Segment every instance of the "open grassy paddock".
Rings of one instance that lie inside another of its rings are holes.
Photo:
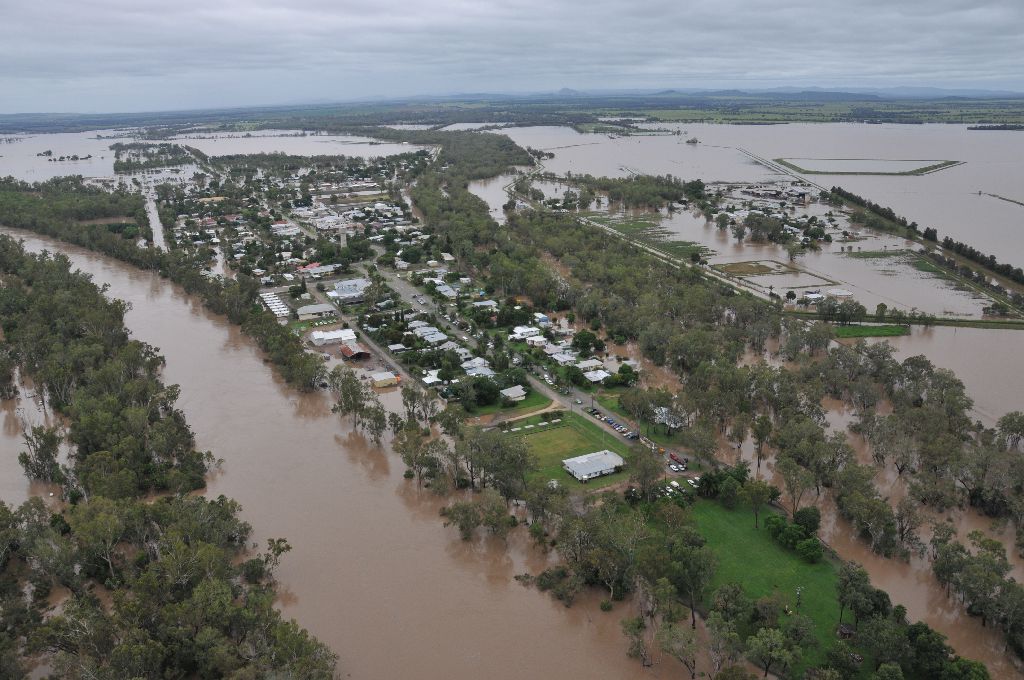
[[[910,334],[910,327],[906,325],[888,324],[886,325],[863,325],[835,326],[833,329],[835,337],[840,338],[892,337],[906,335]]]
[[[503,406],[501,403],[497,403],[477,408],[471,415],[475,416],[493,414],[498,414],[504,417],[514,417],[527,414],[548,407],[553,401],[537,390],[531,390],[523,400],[508,406]]]
[[[587,488],[599,488],[628,479],[629,474],[628,467],[631,459],[630,448],[622,438],[609,431],[602,430],[596,423],[588,422],[584,417],[571,413],[565,413],[558,424],[535,427],[517,432],[510,432],[505,436],[517,436],[522,437],[538,460],[538,470],[532,475],[545,480],[554,479],[569,487],[580,486]],[[605,449],[610,450],[622,456],[628,465],[622,472],[592,480],[583,485],[562,469],[562,460]],[[535,416],[529,420],[512,423],[512,427],[533,423],[539,418]]]
[[[838,569],[828,560],[809,565],[795,553],[774,542],[762,522],[768,512],[761,512],[762,527],[755,530],[753,513],[747,508],[728,510],[715,501],[699,501],[692,507],[692,516],[698,529],[717,556],[718,566],[712,590],[726,583],[737,582],[742,584],[748,596],[755,599],[776,593],[791,609],[796,609],[796,588],[803,587],[801,602],[798,612],[812,618],[819,645],[804,656],[807,666],[823,663],[826,652],[836,638],[834,632],[839,620],[839,607],[836,588]]]

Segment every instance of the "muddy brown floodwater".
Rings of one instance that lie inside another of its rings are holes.
[[[627,603],[617,604],[612,613],[601,613],[593,596],[581,599],[571,610],[536,590],[524,588],[512,579],[515,574],[544,568],[545,559],[517,535],[506,546],[499,541],[462,542],[454,529],[444,529],[437,512],[441,501],[402,478],[404,468],[393,454],[374,448],[331,413],[324,394],[301,395],[279,381],[253,344],[226,320],[206,312],[199,302],[156,276],[89,252],[24,233],[2,230],[24,239],[28,248],[66,251],[75,265],[110,286],[109,294],[132,303],[126,322],[134,337],[159,347],[166,359],[165,381],[182,386],[180,404],[196,434],[198,446],[224,459],[223,471],[211,475],[207,496],[224,494],[239,501],[260,545],[270,537],[286,537],[293,547],[280,568],[280,608],[338,652],[342,677],[442,679],[487,677],[491,679],[676,677],[679,667],[667,662],[646,671],[628,657],[618,621],[633,612]],[[20,502],[29,491],[15,457],[21,441],[7,414],[0,440],[0,469],[8,502]]]

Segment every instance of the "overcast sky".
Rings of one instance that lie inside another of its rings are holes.
[[[827,86],[831,87],[928,86],[1024,90],[1024,0],[457,0],[0,0],[0,112],[58,111],[109,112],[352,100],[365,97],[482,92],[517,92],[604,88]]]

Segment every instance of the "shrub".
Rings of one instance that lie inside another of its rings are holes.
[[[258,583],[266,576],[266,562],[261,558],[257,557],[245,561],[242,565],[242,574],[247,583],[254,584]]]
[[[794,515],[793,519],[794,523],[802,527],[807,536],[815,536],[820,526],[821,517],[820,510],[815,506],[807,506],[797,511]]]
[[[811,537],[800,541],[796,545],[796,551],[799,556],[806,561],[811,564],[819,562],[823,555],[823,548],[821,543],[816,537]]]
[[[546,570],[537,576],[535,580],[537,588],[542,591],[550,590],[556,586],[568,576],[568,572],[564,566],[558,566]]]
[[[608,600],[601,600],[600,607],[601,611],[606,612],[611,611],[613,607],[613,603]]]
[[[740,482],[731,476],[727,476],[721,484],[719,491],[719,499],[723,506],[731,510],[737,508],[741,486]]]
[[[797,544],[807,538],[803,528],[795,524],[787,524],[777,537],[779,543],[791,549],[795,548]]]
[[[773,514],[769,514],[763,521],[764,526],[773,538],[777,539],[787,524],[785,519],[779,515]]]

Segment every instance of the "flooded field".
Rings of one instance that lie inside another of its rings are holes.
[[[97,139],[97,135],[111,136],[116,132],[111,130],[85,132],[11,136],[20,141],[0,144],[0,177],[11,176],[30,182],[45,181],[55,177],[67,175],[82,175],[86,177],[113,177],[114,152],[109,149],[110,145],[119,141],[131,141],[123,139]],[[79,160],[71,160],[70,156],[78,156]],[[43,155],[50,151],[53,155]]]
[[[116,156],[109,146],[118,142],[128,143],[139,140],[123,136],[125,131],[102,130],[84,132],[10,136],[17,141],[0,144],[0,177],[11,176],[29,182],[44,181],[58,176],[73,175],[96,178],[114,177],[113,164]],[[327,135],[284,136],[280,133],[243,135],[233,133],[221,134],[186,135],[177,137],[172,140],[198,149],[209,155],[218,155],[279,152],[298,155],[340,155],[366,157],[386,156],[413,152],[423,147],[401,143],[380,142],[367,137]],[[161,180],[173,179],[174,175],[162,169],[164,176]],[[187,171],[190,176],[194,166]]]
[[[1017,265],[1024,265],[1024,239],[1020,239],[1019,226],[1024,217],[1024,207],[992,195],[1024,202],[1024,134],[1010,131],[970,131],[959,125],[798,124],[770,125],[657,124],[649,126],[672,131],[679,135],[622,137],[603,134],[582,134],[565,127],[510,128],[500,131],[521,144],[553,152],[556,158],[544,161],[548,170],[561,174],[568,172],[621,177],[632,172],[676,175],[685,179],[700,178],[706,181],[762,181],[779,177],[738,150],[743,148],[763,158],[934,159],[961,161],[961,165],[920,176],[834,175],[808,175],[807,179],[824,186],[838,185],[896,211],[919,224],[938,228],[940,238],[948,235]],[[685,144],[694,137],[700,144]]]
[[[198,149],[209,156],[267,153],[282,153],[307,156],[322,155],[339,155],[363,157],[380,157],[414,152],[425,147],[401,143],[384,142],[365,137],[342,135],[302,134],[278,131],[240,134],[236,133],[225,133],[175,136],[172,140]]]
[[[765,292],[770,288],[783,297],[786,291],[793,290],[799,296],[808,291],[838,287],[848,290],[871,312],[879,304],[906,310],[916,309],[940,316],[981,318],[984,307],[992,303],[988,297],[928,269],[923,259],[916,255],[917,244],[886,234],[863,231],[855,241],[820,242],[818,250],[807,250],[792,261],[784,247],[770,242],[752,243],[748,240],[738,243],[729,230],[719,229],[701,216],[685,211],[678,211],[662,219],[661,225],[674,239],[697,243],[714,252],[706,258],[714,268],[733,263],[768,261],[776,265],[777,273],[743,278]]]
[[[596,176],[625,176],[633,173],[652,174],[672,174],[686,179],[699,178],[709,181],[758,181],[779,178],[778,174],[754,161],[736,149],[705,144],[686,144],[687,135],[613,136],[602,134],[582,134],[570,128],[541,126],[521,128],[513,127],[501,130],[520,145],[553,152],[556,157],[543,161],[546,170],[562,176],[567,173],[588,174]]]

